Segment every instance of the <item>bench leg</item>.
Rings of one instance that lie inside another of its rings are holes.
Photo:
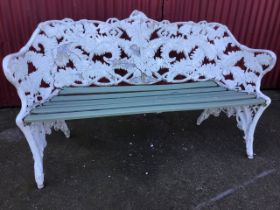
[[[43,153],[45,148],[47,144],[46,139],[46,134],[51,134],[52,130],[53,127],[55,131],[61,130],[65,135],[68,139],[70,136],[70,131],[65,121],[60,121],[40,122],[32,123],[28,125],[24,124],[20,114],[19,114],[16,120],[16,122],[18,126],[21,130],[26,138],[32,153],[34,162],[34,168],[35,180],[37,184],[38,189],[42,189],[44,186],[44,182],[43,159]]]
[[[253,159],[255,154],[254,155],[253,149],[254,135],[257,124],[262,114],[266,108],[266,106],[258,105],[254,105],[256,106],[244,106],[236,108],[236,116],[237,124],[238,128],[244,131],[244,138],[246,145],[246,152],[249,159]]]
[[[246,152],[249,159],[253,159],[254,155],[253,148],[254,134],[257,123],[260,117],[269,104],[271,102],[269,101],[268,100],[268,104],[264,106],[265,105],[253,105],[249,106],[231,107],[222,108],[206,109],[204,110],[197,120],[197,125],[199,125],[211,115],[218,117],[221,112],[225,112],[228,117],[235,116],[236,116],[237,124],[238,128],[244,131],[244,137],[246,145]]]
[[[25,125],[22,123],[17,123],[19,127],[22,131],[28,143],[32,153],[34,162],[34,168],[35,180],[37,184],[38,189],[40,189],[44,187],[44,180],[43,161],[43,155],[44,149],[47,145],[46,141],[46,137],[44,128],[43,123],[38,123],[29,125]]]

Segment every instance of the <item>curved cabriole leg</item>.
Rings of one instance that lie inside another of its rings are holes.
[[[46,141],[46,137],[44,128],[43,123],[33,123],[29,125],[24,125],[23,122],[18,122],[20,123],[17,123],[19,127],[22,131],[28,143],[32,153],[34,161],[34,168],[35,180],[37,184],[38,189],[42,189],[44,186],[44,181],[43,160],[43,155],[44,149],[47,145]]]
[[[227,113],[225,114],[229,117],[236,115],[237,124],[238,128],[244,131],[244,137],[246,145],[246,152],[249,159],[253,159],[254,155],[253,148],[254,134],[257,123],[260,117],[266,108],[269,104],[269,102],[268,101],[267,105],[252,105],[248,106],[232,107],[221,108],[205,109],[198,118],[197,121],[197,125],[199,125],[211,115],[218,117],[221,112]]]
[[[35,180],[37,184],[38,189],[42,189],[44,186],[44,181],[43,160],[43,156],[44,148],[45,148],[47,144],[46,139],[46,134],[51,134],[52,130],[52,126],[56,131],[61,130],[68,139],[70,136],[70,131],[65,121],[58,121],[40,122],[32,123],[28,125],[25,125],[20,117],[16,120],[18,126],[22,131],[27,140],[28,143],[32,153],[34,161],[34,166]]]
[[[256,105],[252,106],[244,106],[236,108],[236,116],[238,128],[239,128],[244,131],[244,138],[246,145],[246,152],[249,159],[253,159],[255,154],[254,154],[253,150],[254,134],[257,124],[258,121],[263,112],[266,108],[268,106],[259,105]]]

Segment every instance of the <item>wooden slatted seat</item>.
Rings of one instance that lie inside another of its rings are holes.
[[[238,128],[244,131],[247,157],[253,159],[253,148],[254,132],[259,118],[272,101],[260,91],[261,78],[274,67],[276,60],[275,54],[268,50],[252,49],[240,44],[233,36],[226,26],[217,23],[197,22],[181,22],[171,23],[165,20],[160,22],[151,19],[139,11],[134,11],[129,18],[122,20],[111,18],[105,22],[86,20],[74,21],[70,19],[47,21],[39,24],[28,43],[19,52],[5,56],[3,63],[3,67],[6,77],[16,88],[21,101],[21,110],[16,119],[16,123],[25,136],[32,152],[34,160],[34,168],[35,178],[38,188],[44,187],[43,154],[46,143],[46,134],[52,133],[52,128],[63,131],[66,137],[70,137],[70,131],[65,121],[68,120],[149,113],[155,113],[191,110],[203,110],[197,121],[197,125],[212,115],[217,116],[221,113],[236,117]]]
[[[249,94],[225,89],[227,88],[219,87],[215,82],[200,82],[165,85],[150,85],[117,87],[72,87],[64,88],[58,95],[54,97],[48,102],[32,110],[30,114],[23,120],[26,122],[31,122],[51,120],[68,120],[90,118],[147,113],[176,111],[193,110],[234,106],[265,104],[265,99],[257,98],[255,94]]]

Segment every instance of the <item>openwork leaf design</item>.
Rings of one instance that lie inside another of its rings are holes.
[[[261,77],[275,65],[275,56],[271,51],[250,49],[238,43],[226,27],[218,23],[208,23],[204,21],[196,23],[192,22],[185,22],[171,23],[167,21],[158,22],[148,18],[141,12],[134,11],[129,18],[122,20],[114,18],[109,19],[105,22],[86,20],[74,21],[69,19],[49,21],[39,24],[28,44],[18,53],[11,56],[8,63],[10,78],[18,89],[24,93],[29,107],[42,103],[57,93],[59,89],[65,86],[83,86],[88,85],[109,86],[124,83],[132,85],[141,84],[150,84],[160,82],[174,83],[191,81],[214,80],[221,85],[232,89],[249,92],[258,92]]]

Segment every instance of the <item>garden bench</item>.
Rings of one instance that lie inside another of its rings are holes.
[[[62,130],[68,138],[71,134],[64,120],[69,120],[100,117],[191,110],[203,110],[197,121],[197,125],[212,115],[217,116],[222,112],[226,113],[228,117],[236,116],[238,127],[244,131],[244,136],[248,158],[253,158],[253,136],[258,120],[271,101],[260,90],[261,78],[275,66],[276,56],[272,51],[248,48],[240,44],[226,27],[218,23],[195,22],[181,22],[171,23],[165,20],[160,22],[147,18],[142,12],[134,11],[129,18],[122,20],[111,18],[105,22],[86,20],[74,21],[70,19],[48,21],[39,24],[28,43],[19,52],[6,56],[3,61],[4,72],[7,78],[16,88],[21,101],[21,109],[16,119],[17,124],[24,134],[32,151],[34,162],[35,178],[38,188],[42,188],[44,184],[43,161],[43,152],[46,145],[46,134],[51,134],[51,129]]]

